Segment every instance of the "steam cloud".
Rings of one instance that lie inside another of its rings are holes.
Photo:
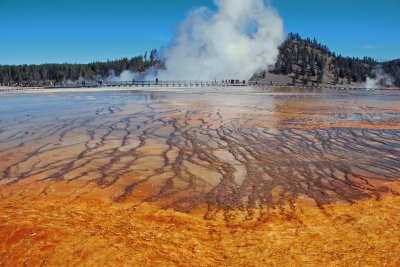
[[[151,69],[146,70],[146,72],[141,74],[130,70],[125,70],[118,75],[116,74],[115,70],[111,70],[110,69],[108,77],[104,80],[107,82],[124,82],[131,81],[134,79],[136,80],[147,79],[151,80],[156,78],[157,74],[157,71],[153,68],[149,68]]]
[[[381,66],[379,66],[372,70],[372,74],[376,77],[374,78],[368,77],[366,78],[365,87],[369,89],[380,88],[378,87],[384,86],[388,86],[386,87],[393,86],[393,78],[384,72]]]
[[[136,78],[140,75],[129,70],[124,70],[121,74],[117,76],[114,70],[110,70],[109,72],[109,76],[106,79],[107,82],[114,82],[127,81],[131,81],[134,79],[138,79]]]
[[[282,18],[269,6],[265,6],[264,0],[213,0],[218,9],[214,11],[204,7],[198,8],[191,12],[178,28],[175,36],[170,45],[162,51],[165,59],[166,69],[158,73],[159,79],[181,79],[202,80],[227,79],[234,78],[246,80],[250,78],[258,71],[266,69],[268,65],[274,64],[279,54],[278,46],[285,40]]]

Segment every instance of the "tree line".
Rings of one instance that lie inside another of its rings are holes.
[[[317,85],[322,83],[339,84],[355,82],[364,82],[367,76],[374,77],[373,69],[378,65],[381,65],[383,70],[393,78],[395,85],[400,86],[400,60],[395,60],[387,62],[379,62],[374,59],[369,57],[365,57],[361,59],[352,57],[345,57],[332,52],[327,46],[320,43],[315,39],[303,38],[298,33],[289,33],[285,41],[280,47],[280,52],[272,73],[286,75],[292,78],[292,84]],[[153,67],[163,67],[157,49],[152,49],[150,53],[146,52],[142,55],[137,56],[129,59],[125,58],[104,62],[94,62],[87,64],[57,64],[23,65],[16,66],[12,65],[0,65],[0,85],[16,85],[41,86],[68,81],[87,80],[95,81],[106,78],[112,69],[117,76],[125,70],[130,70],[133,72],[143,73]],[[260,76],[262,77],[266,75],[266,71]]]
[[[94,62],[87,64],[51,64],[29,65],[0,65],[0,84],[5,85],[16,85],[37,86],[41,86],[68,81],[89,80],[95,81],[107,77],[110,71],[114,70],[116,74],[119,74],[125,70],[130,70],[133,72],[143,73],[150,68],[158,66],[161,64],[157,49],[152,49],[150,53],[146,52],[142,55],[137,56],[129,59],[125,58],[104,62]]]

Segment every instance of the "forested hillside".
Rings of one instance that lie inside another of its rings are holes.
[[[392,77],[396,85],[400,87],[400,60],[396,60],[388,62],[378,62],[372,58],[368,57],[361,59],[341,56],[331,51],[327,46],[320,43],[315,39],[304,39],[298,34],[290,33],[285,41],[280,48],[280,54],[274,67],[270,69],[270,73],[279,75],[283,75],[287,77],[286,81],[291,84],[315,85],[322,84],[327,84],[331,85],[357,83],[361,83],[365,81],[367,77],[375,78],[376,74],[373,70],[379,66],[388,74]],[[258,78],[267,78],[267,70],[258,75]]]
[[[384,72],[390,75],[394,78],[394,83],[395,85],[400,87],[400,59],[396,59],[396,60],[389,61],[383,64],[383,68]]]

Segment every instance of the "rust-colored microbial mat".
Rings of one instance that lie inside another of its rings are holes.
[[[165,90],[56,93],[13,93],[0,95],[0,266],[73,265],[215,265],[238,266],[293,265],[400,266],[400,126],[400,91],[350,91],[311,89],[211,88]]]

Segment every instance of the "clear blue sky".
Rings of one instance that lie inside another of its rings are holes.
[[[198,6],[212,6],[212,0],[117,0],[110,1],[99,0],[0,0],[0,64],[14,64],[54,62],[58,63],[67,62],[87,62],[135,56],[153,48],[159,48],[168,43],[173,34],[173,30],[185,16],[189,10]],[[305,37],[316,38],[336,52],[348,56],[369,56],[379,59],[389,59],[400,58],[400,0],[269,0],[284,19],[286,32],[296,32]]]

